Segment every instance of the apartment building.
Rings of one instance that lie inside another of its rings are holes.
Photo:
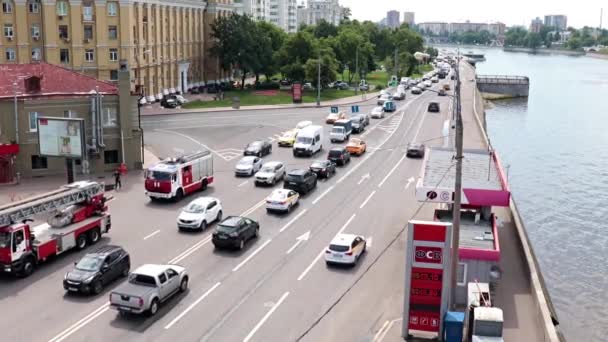
[[[387,12],[387,17],[386,15],[387,21],[387,26],[390,28],[394,29],[399,27],[400,25],[400,14],[397,10],[392,10]]]
[[[316,25],[323,20],[334,25],[339,25],[342,18],[342,8],[340,5],[338,0],[308,0],[306,6],[300,6],[297,11],[298,22],[299,24]]]
[[[426,22],[417,24],[420,31],[424,34],[429,34],[437,36],[446,36],[452,33],[477,32],[485,30],[498,36],[504,35],[506,28],[505,24],[499,22],[490,24],[486,23],[472,23],[468,21],[467,22],[457,23],[435,22]]]
[[[411,27],[415,25],[415,12],[404,12],[403,17],[403,22],[407,24]]]
[[[544,20],[544,25],[547,26],[555,27],[556,28],[560,31],[565,31],[567,28],[567,16],[565,15],[545,15]]]
[[[266,21],[274,24],[289,33],[297,32],[298,25],[297,18],[297,4],[296,0],[242,0],[237,3],[238,13],[247,14],[251,16],[258,21]]]
[[[188,0],[158,1],[136,0],[129,1],[55,0],[44,1],[36,0],[1,0],[0,26],[4,29],[0,41],[0,63],[27,63],[41,61],[62,66],[102,80],[118,81],[119,59],[126,59],[131,69],[131,91],[144,95],[147,101],[154,101],[171,92],[186,92],[190,87],[219,80],[221,72],[217,63],[205,64],[205,30],[209,28],[209,20],[232,11],[232,0]]]

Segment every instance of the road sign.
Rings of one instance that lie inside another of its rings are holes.
[[[331,109],[331,113],[337,113],[339,112],[339,108],[336,106],[332,106]]]
[[[359,113],[359,106],[357,105],[352,105],[351,108],[352,113]]]

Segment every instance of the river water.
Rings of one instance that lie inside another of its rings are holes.
[[[529,99],[498,101],[494,102],[494,106],[486,111],[488,130],[492,145],[498,150],[509,175],[511,189],[522,215],[559,318],[561,329],[568,341],[608,341],[608,91],[608,60],[556,55],[536,55],[504,52],[500,49],[473,49],[486,54],[487,61],[477,64],[477,74],[499,74],[528,76],[531,81]]]

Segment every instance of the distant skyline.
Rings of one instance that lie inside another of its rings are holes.
[[[400,11],[400,20],[403,21],[403,11],[415,12],[416,22],[429,22],[433,21],[448,22],[462,22],[466,21],[487,23],[500,21],[508,26],[521,25],[528,27],[532,19],[539,17],[544,18],[545,15],[553,15],[562,14],[568,16],[568,25],[578,28],[585,26],[598,27],[600,19],[600,8],[604,8],[603,28],[608,28],[608,1],[600,0],[584,0],[574,1],[556,0],[549,2],[545,2],[525,0],[496,1],[478,0],[463,0],[451,2],[436,1],[432,2],[418,2],[387,0],[376,0],[372,2],[363,0],[340,0],[341,5],[352,9],[352,18],[360,20],[369,20],[377,22],[386,17],[386,13],[391,10]]]

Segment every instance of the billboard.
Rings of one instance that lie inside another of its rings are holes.
[[[61,157],[83,159],[85,142],[84,137],[84,119],[74,119],[50,117],[38,117],[38,130],[39,152],[40,156]]]
[[[302,101],[302,85],[298,83],[294,83],[292,86],[292,90],[293,102],[296,103],[301,103]]]

